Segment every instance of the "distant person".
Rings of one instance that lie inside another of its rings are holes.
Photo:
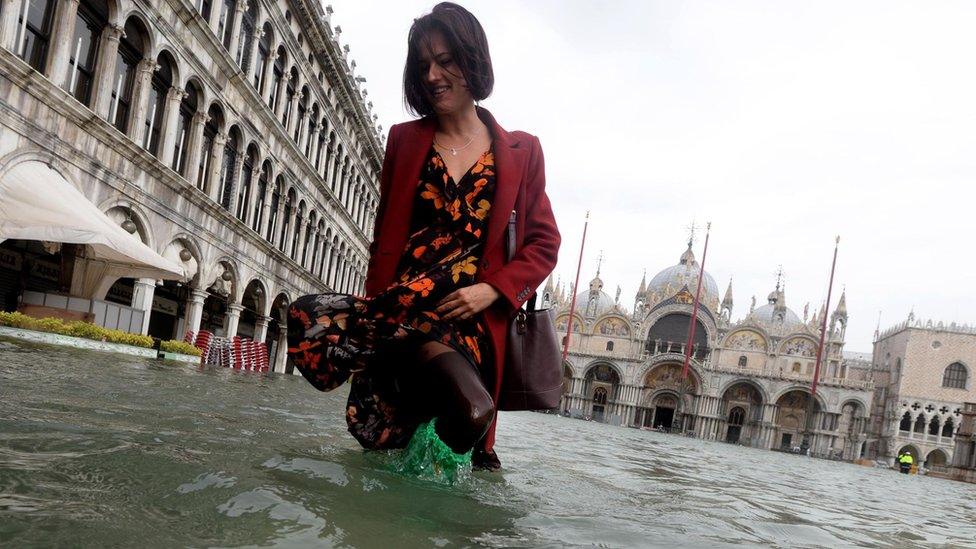
[[[495,407],[500,389],[509,319],[555,267],[560,237],[545,187],[543,153],[538,139],[528,133],[505,131],[488,110],[475,105],[493,92],[493,69],[486,36],[479,21],[462,6],[445,1],[414,21],[409,33],[403,81],[405,102],[421,118],[391,127],[382,169],[380,195],[363,297],[334,293],[301,297],[290,307],[288,331],[290,357],[309,382],[322,391],[337,387],[354,373],[347,409],[348,429],[365,449],[405,448],[415,433],[437,438],[456,454],[470,452],[474,468],[494,470],[501,466],[494,445]],[[511,213],[516,217],[518,241],[514,258],[507,263],[505,230]]]
[[[909,474],[911,470],[914,460],[912,455],[906,451],[899,455],[898,460],[900,472],[904,474]]]

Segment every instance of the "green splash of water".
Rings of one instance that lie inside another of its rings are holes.
[[[454,452],[437,436],[435,429],[435,419],[421,425],[417,428],[408,445],[394,460],[393,467],[396,472],[403,474],[450,484],[454,484],[470,476],[472,450],[460,455]]]

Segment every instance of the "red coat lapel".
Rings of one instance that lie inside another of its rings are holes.
[[[478,107],[478,113],[481,118],[492,130],[494,141],[494,154],[496,169],[496,189],[489,219],[485,255],[495,246],[503,242],[502,237],[506,228],[510,213],[515,207],[525,168],[525,153],[528,149],[522,146],[517,136],[506,131],[497,123],[489,111]]]

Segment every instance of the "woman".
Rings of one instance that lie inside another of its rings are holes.
[[[474,468],[495,470],[501,465],[493,450],[495,421],[494,406],[499,396],[509,319],[555,267],[560,238],[545,189],[543,157],[538,139],[523,132],[505,132],[488,111],[474,105],[492,92],[493,73],[486,37],[478,20],[462,7],[445,1],[412,24],[404,76],[405,102],[421,119],[391,127],[381,177],[381,190],[363,298],[335,293],[302,297],[292,305],[289,317],[289,355],[306,378],[322,391],[336,387],[353,374],[346,419],[351,432],[366,449],[404,448],[419,426],[434,418],[433,430],[454,453],[473,451]],[[516,218],[517,254],[507,263],[503,235],[512,212]]]

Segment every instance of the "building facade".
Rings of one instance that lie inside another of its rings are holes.
[[[630,311],[620,304],[620,288],[613,299],[604,290],[599,274],[576,297],[568,359],[564,366],[564,393],[561,405],[564,413],[624,426],[668,429],[674,427],[704,439],[725,441],[761,448],[794,450],[808,445],[814,455],[851,460],[861,457],[872,394],[872,382],[857,377],[842,355],[847,322],[846,295],[842,295],[830,319],[817,397],[810,396],[823,310],[811,316],[806,308],[802,319],[786,305],[785,290],[779,281],[764,305],[756,306],[754,297],[745,319],[732,321],[733,302],[731,281],[723,298],[712,276],[705,272],[688,377],[681,378],[700,267],[689,245],[677,264],[661,271],[648,282],[643,278]],[[543,303],[557,308],[556,325],[561,338],[568,329],[570,304],[564,288],[549,281],[543,294]]]
[[[973,366],[976,362],[976,328],[916,319],[912,313],[907,320],[880,333],[875,338],[873,358],[876,366],[879,408],[871,423],[871,438],[878,440],[878,445],[869,448],[869,457],[890,462],[903,451],[912,453],[916,461],[937,472],[943,472],[952,461],[956,440],[966,403],[976,401],[976,388],[973,384]]]
[[[29,166],[77,188],[106,216],[154,251],[184,267],[184,282],[128,278],[90,262],[83,247],[52,242],[14,241],[0,242],[0,291],[12,301],[26,293],[112,303],[131,315],[143,311],[133,330],[166,339],[203,329],[227,336],[240,335],[268,342],[279,370],[284,362],[284,308],[299,295],[331,289],[354,292],[362,287],[376,206],[383,143],[362,82],[330,21],[331,11],[311,0],[0,0],[0,178]]]

